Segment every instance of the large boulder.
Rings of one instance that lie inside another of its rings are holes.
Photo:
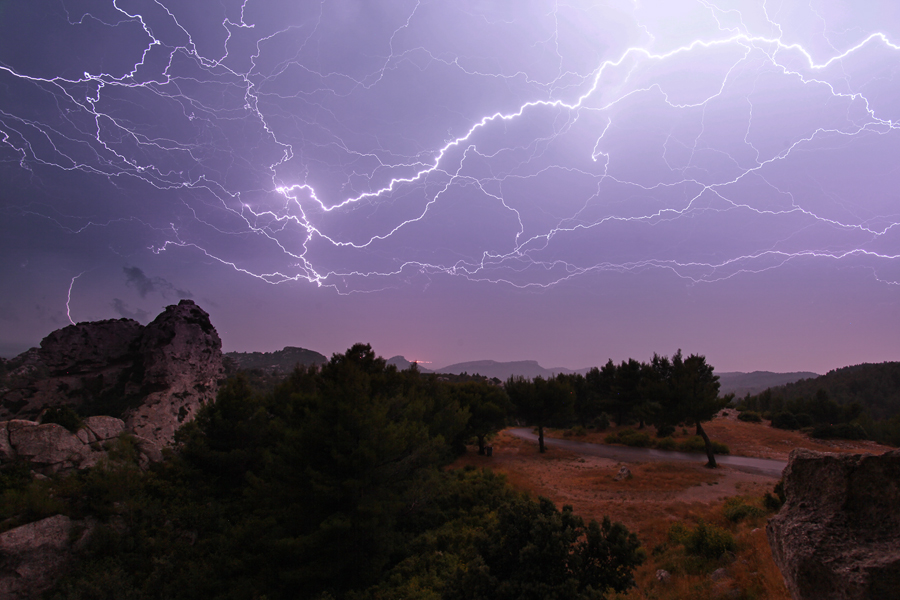
[[[96,416],[85,419],[82,427],[74,433],[59,425],[51,423],[43,424],[25,420],[15,420],[0,422],[0,462],[6,463],[22,460],[29,462],[33,470],[45,475],[93,466],[106,457],[108,444],[119,436],[125,429],[123,421],[108,416]],[[152,444],[144,450],[136,438],[139,456],[145,462],[159,458],[159,450]]]
[[[24,525],[0,534],[0,598],[8,600],[23,600],[37,598],[51,587],[70,565],[75,552],[85,544],[92,530],[92,526],[74,521],[63,515],[56,515],[36,522]]]
[[[900,453],[899,449],[878,456],[828,454],[799,449],[792,452],[784,474],[785,506],[767,525],[766,530],[775,561],[781,571],[787,586],[795,600],[837,600],[900,599]]]

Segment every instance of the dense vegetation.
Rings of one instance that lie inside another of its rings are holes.
[[[656,425],[658,436],[664,437],[673,433],[675,424],[686,423],[694,425],[698,436],[702,439],[710,466],[715,466],[715,448],[702,426],[702,422],[708,421],[731,401],[731,396],[718,398],[719,382],[703,356],[693,355],[684,358],[679,350],[671,359],[657,355],[647,364],[631,359],[616,366],[611,360],[601,368],[593,368],[584,376],[577,374],[562,374],[546,380],[540,377],[529,380],[515,377],[506,382],[506,389],[521,418],[538,427],[540,450],[544,451],[544,426],[565,426],[576,421],[583,429],[591,423],[607,425],[610,413],[619,426],[637,422],[640,430],[648,423]]]
[[[771,420],[774,427],[785,429],[805,429],[815,438],[868,439],[895,446],[900,445],[900,362],[886,362],[878,364],[864,364],[834,370],[823,376],[769,389],[755,396],[748,395],[738,403],[738,408],[753,415]]]
[[[388,366],[365,345],[357,345],[320,367],[300,367],[270,391],[259,392],[243,376],[229,380],[214,403],[203,408],[195,421],[179,430],[177,451],[148,471],[137,469],[135,448],[124,435],[113,450],[113,462],[64,477],[38,480],[15,468],[2,470],[0,511],[8,526],[58,513],[96,520],[96,529],[76,568],[47,597],[76,599],[281,598],[349,599],[603,598],[608,590],[624,590],[633,585],[632,570],[645,559],[637,538],[618,523],[586,523],[570,509],[521,495],[489,471],[444,468],[468,439],[481,439],[500,426],[511,407],[503,389],[488,382],[446,383],[434,376]]]

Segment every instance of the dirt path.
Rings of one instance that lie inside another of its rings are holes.
[[[545,437],[545,445],[560,447],[584,456],[591,456],[611,459],[622,462],[672,462],[681,461],[705,464],[706,456],[698,454],[601,444],[564,439]],[[763,475],[778,479],[786,465],[786,461],[748,457],[723,455],[715,457],[718,463],[745,472]],[[537,441],[537,435],[527,428],[514,428],[507,430],[511,435],[528,440]]]

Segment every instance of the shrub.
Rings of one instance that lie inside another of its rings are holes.
[[[801,413],[794,415],[797,422],[798,428],[804,428],[813,426],[813,419],[809,414]]]
[[[677,445],[675,441],[672,437],[663,437],[663,438],[656,440],[656,448],[662,450],[670,451],[675,450]]]
[[[72,433],[76,433],[80,428],[84,426],[82,419],[71,407],[67,406],[47,408],[41,416],[41,423],[44,424],[52,423],[60,425],[64,427]]]
[[[739,413],[738,418],[741,421],[748,422],[759,423],[763,420],[761,416],[758,412],[752,411],[744,411]]]
[[[686,452],[706,452],[705,445],[702,437],[694,435],[678,443],[677,448],[679,451]],[[725,455],[730,454],[730,450],[727,445],[712,440],[713,453],[721,455]]]
[[[617,444],[621,444],[634,447],[653,447],[653,441],[647,433],[643,432],[637,432],[629,428],[626,428],[617,433],[607,435],[604,440],[606,443]]]
[[[668,531],[668,537],[670,542],[683,545],[687,553],[709,559],[717,559],[727,552],[734,552],[736,548],[736,543],[732,534],[726,530],[706,524],[702,519],[694,529],[690,529],[680,522],[673,524]]]
[[[573,436],[579,436],[577,437],[585,436],[586,432],[585,428],[579,425],[572,428],[566,432]]]
[[[823,424],[816,425],[811,432],[811,436],[820,439],[835,439],[858,440],[865,439],[868,437],[865,430],[859,424],[843,423],[837,425]]]
[[[706,524],[702,519],[684,541],[685,548],[688,553],[710,559],[716,559],[728,552],[733,552],[736,548],[736,543],[732,534],[726,530]]]
[[[659,424],[656,429],[656,438],[662,438],[671,437],[675,433],[675,429],[674,425],[668,424]]]
[[[754,518],[763,516],[765,511],[756,506],[746,504],[744,499],[739,497],[734,497],[726,500],[724,507],[724,515],[728,520],[736,523],[746,518]]]
[[[610,420],[609,416],[605,413],[601,413],[594,421],[594,428],[599,431],[604,431],[609,428],[610,424]]]
[[[772,417],[772,426],[776,428],[787,430],[795,430],[800,428],[799,424],[796,418],[792,413],[786,412],[780,412]]]

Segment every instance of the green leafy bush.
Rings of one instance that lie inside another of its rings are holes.
[[[779,429],[790,430],[794,430],[799,429],[800,426],[794,414],[789,412],[782,412],[775,414],[772,418],[772,426]]]
[[[867,439],[867,433],[861,426],[855,423],[842,423],[837,425],[825,424],[820,424],[815,426],[811,433],[812,437],[820,439],[834,439],[857,440]]]
[[[739,413],[738,418],[741,421],[746,422],[759,423],[763,420],[761,416],[758,412],[752,411],[743,411]]]
[[[747,518],[755,518],[763,516],[766,513],[763,509],[746,503],[745,499],[740,497],[734,497],[726,500],[724,507],[724,514],[727,519],[735,523]]]
[[[670,424],[661,424],[656,427],[656,438],[663,438],[670,437],[676,432],[675,426]]]
[[[647,433],[634,431],[632,428],[625,428],[617,433],[607,435],[604,439],[605,443],[616,444],[620,444],[628,446],[645,448],[654,446],[653,439]]]
[[[575,426],[570,429],[566,430],[563,435],[566,437],[581,437],[585,436],[587,432],[584,427],[580,426]]]
[[[656,448],[660,450],[671,451],[676,449],[677,445],[676,441],[671,437],[664,437],[660,439],[657,439],[655,444]]]
[[[44,424],[52,423],[60,425],[64,427],[71,432],[75,433],[84,426],[83,419],[69,406],[47,408],[41,416],[41,423]]]
[[[705,444],[702,437],[698,436],[692,436],[678,443],[677,448],[679,451],[686,452],[705,452]],[[713,450],[715,454],[724,455],[730,454],[730,450],[727,445],[716,441],[712,441]]]
[[[694,529],[690,529],[680,522],[673,524],[670,528],[668,534],[669,540],[673,543],[683,545],[687,553],[709,559],[717,559],[727,552],[734,552],[736,548],[736,543],[732,534],[726,530],[708,524],[701,520]]]
[[[610,424],[610,419],[609,415],[605,413],[601,413],[598,417],[595,418],[593,425],[596,430],[600,431],[604,431],[609,428]]]

